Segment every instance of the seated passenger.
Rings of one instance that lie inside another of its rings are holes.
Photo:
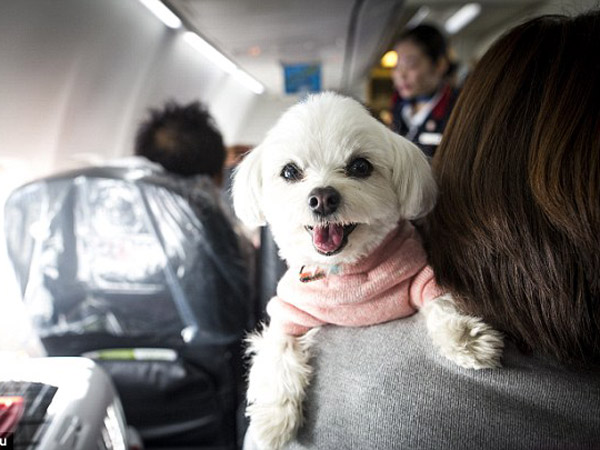
[[[159,110],[151,110],[149,118],[140,125],[135,139],[135,155],[142,158],[137,159],[137,164],[146,165],[149,161],[160,165],[171,179],[188,192],[189,200],[200,205],[208,201],[224,213],[229,224],[234,229],[247,274],[248,279],[253,283],[255,278],[255,250],[244,229],[235,215],[223,187],[227,188],[227,181],[225,171],[229,171],[236,164],[243,153],[249,150],[249,146],[237,145],[225,149],[221,134],[215,125],[210,115],[198,101],[185,105],[179,105],[171,101]],[[136,161],[124,159],[125,164]]]
[[[432,164],[441,189],[438,203],[428,220],[430,259],[440,285],[453,293],[466,312],[479,316],[506,334],[507,344],[501,369],[478,371],[463,370],[439,356],[427,338],[424,318],[419,314],[407,319],[365,328],[324,327],[315,335],[314,377],[306,404],[305,424],[288,450],[311,449],[511,449],[556,448],[598,449],[600,441],[600,150],[600,126],[597,100],[600,96],[600,64],[591,55],[600,55],[600,11],[576,17],[548,16],[535,19],[513,29],[490,48],[467,81]]]

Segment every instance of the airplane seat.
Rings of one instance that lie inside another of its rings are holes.
[[[60,174],[27,184],[12,193],[5,205],[5,228],[9,257],[13,265],[28,312],[49,356],[84,355],[95,359],[111,374],[121,397],[128,422],[137,428],[147,448],[170,448],[185,447],[219,449],[237,448],[238,435],[244,427],[237,418],[242,399],[243,383],[242,340],[246,331],[254,325],[252,297],[246,264],[239,252],[235,233],[222,212],[210,198],[187,179],[141,169],[105,167],[83,169]]]

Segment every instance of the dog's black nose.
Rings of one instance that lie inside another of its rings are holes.
[[[335,212],[338,208],[341,202],[341,195],[337,190],[330,186],[322,188],[316,188],[311,191],[308,198],[308,203],[311,210],[316,214],[322,216],[326,216]]]

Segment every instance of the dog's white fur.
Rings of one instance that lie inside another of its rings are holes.
[[[281,254],[291,268],[298,269],[304,265],[316,265],[326,269],[342,263],[352,263],[364,257],[376,248],[400,220],[422,217],[433,208],[436,196],[436,186],[427,160],[416,146],[394,133],[370,116],[357,101],[331,93],[311,97],[289,109],[269,132],[264,142],[247,155],[237,170],[233,186],[234,208],[242,221],[252,226],[268,223]],[[250,338],[249,353],[254,354],[249,379],[247,414],[250,418],[250,435],[262,449],[279,449],[294,435],[302,422],[302,405],[312,372],[309,359],[316,329],[299,338],[284,335],[274,329],[267,328]],[[498,366],[503,342],[500,334],[477,318],[461,315],[449,295],[428,303],[421,311],[426,315],[429,334],[442,354],[463,367],[479,369]],[[339,253],[327,256],[316,251],[305,227],[318,225],[319,221],[308,206],[309,193],[315,188],[331,186],[341,194],[342,201],[338,210],[327,221],[345,224],[358,223],[347,244]],[[373,165],[373,173],[367,178],[349,178],[344,169],[351,160],[358,157],[365,158]],[[282,167],[291,162],[303,172],[302,181],[290,182],[281,177]]]

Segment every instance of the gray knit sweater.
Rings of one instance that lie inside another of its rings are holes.
[[[439,449],[600,449],[600,372],[567,370],[551,362],[521,354],[510,346],[506,349],[502,369],[478,371],[463,369],[439,356],[429,341],[422,316],[417,315],[386,324],[362,328],[325,327],[319,332],[314,359],[315,374],[306,404],[306,423],[300,431],[297,440],[289,445],[288,450],[313,449],[326,450]]]

